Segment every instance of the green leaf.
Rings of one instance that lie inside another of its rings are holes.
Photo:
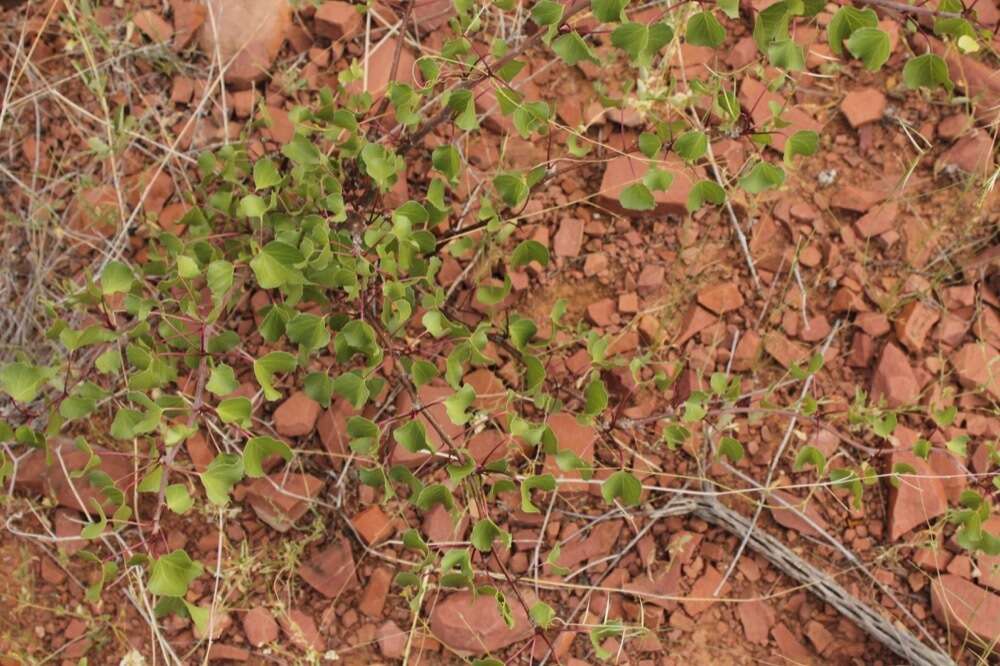
[[[601,486],[601,493],[606,503],[611,504],[618,498],[624,506],[634,506],[640,503],[642,488],[641,484],[630,472],[619,470],[606,479]]]
[[[418,508],[424,511],[428,511],[436,505],[440,504],[450,511],[454,508],[454,499],[450,489],[440,483],[427,486],[422,490],[414,501],[414,505]]]
[[[380,144],[372,143],[367,143],[361,151],[360,156],[365,172],[378,186],[381,191],[386,192],[392,188],[401,172],[405,169],[405,163],[402,157]]]
[[[131,288],[134,282],[134,278],[131,269],[124,263],[117,261],[111,261],[105,267],[100,278],[102,293],[105,295],[128,292]]]
[[[737,463],[744,458],[744,449],[741,443],[733,437],[726,436],[721,438],[719,443],[718,450],[720,456],[726,456],[732,463]]]
[[[619,196],[619,202],[624,209],[629,210],[644,211],[653,210],[655,207],[655,200],[649,189],[643,183],[633,183],[624,189]]]
[[[159,557],[153,562],[147,587],[152,594],[160,596],[183,597],[187,592],[190,584],[203,573],[203,568],[200,562],[193,561],[183,549],[179,549]]]
[[[946,428],[952,425],[957,415],[957,408],[954,404],[949,407],[933,411],[931,415],[936,425],[940,428]]]
[[[552,624],[556,616],[554,609],[543,601],[538,601],[533,604],[529,610],[529,615],[533,623],[544,630],[547,630]]]
[[[283,155],[299,165],[307,166],[317,164],[321,161],[322,155],[317,147],[307,138],[297,133],[293,137],[291,141],[284,146],[281,151]]]
[[[186,514],[193,506],[194,501],[189,492],[187,485],[182,483],[168,485],[165,489],[165,500],[168,508],[173,512],[180,515]]]
[[[492,306],[498,304],[509,294],[512,287],[510,277],[505,275],[504,282],[500,285],[491,284],[486,282],[481,283],[477,288],[476,293],[476,300],[487,306]]]
[[[534,475],[523,480],[520,487],[521,501],[521,509],[526,513],[540,513],[538,507],[533,504],[531,500],[531,491],[536,489],[550,492],[555,490],[556,485],[555,478],[550,474]]]
[[[903,71],[903,79],[908,88],[915,89],[921,87],[933,88],[938,87],[943,87],[950,92],[953,88],[953,84],[949,76],[948,69],[943,59],[934,54],[928,53],[910,59],[905,65]]]
[[[932,445],[931,442],[923,438],[919,438],[913,447],[913,454],[924,460],[928,459],[932,449]]]
[[[199,476],[204,487],[208,498],[213,503],[222,507],[228,504],[230,491],[235,484],[242,480],[244,475],[243,458],[239,455],[227,453],[219,453]]]
[[[812,465],[816,468],[818,475],[823,476],[826,463],[826,459],[822,452],[817,448],[811,445],[807,445],[802,448],[796,456],[793,466],[794,471],[800,471],[807,465]]]
[[[871,426],[874,433],[885,439],[889,438],[895,430],[897,423],[897,418],[895,412],[889,412],[881,417],[872,417]]]
[[[561,3],[550,0],[541,0],[532,7],[531,12],[532,20],[540,26],[546,26],[555,25],[561,22],[564,11],[564,7]]]
[[[759,161],[750,170],[746,175],[740,178],[739,183],[740,187],[748,192],[755,194],[771,189],[777,189],[784,183],[785,177],[785,171],[779,167],[764,161]]]
[[[967,445],[970,440],[969,435],[959,435],[948,441],[945,445],[947,449],[961,459],[967,458],[968,454]]]
[[[450,144],[444,144],[434,149],[432,156],[432,166],[446,176],[451,183],[457,182],[458,177],[461,167],[461,158],[456,148]]]
[[[217,396],[224,396],[236,390],[239,386],[233,368],[224,363],[221,363],[212,369],[210,376],[205,386],[205,389]]]
[[[596,373],[585,389],[584,393],[585,401],[584,413],[589,416],[594,416],[599,414],[605,410],[608,404],[609,399],[607,390],[603,381]]]
[[[445,400],[445,406],[449,419],[456,425],[465,425],[473,416],[467,411],[474,401],[476,396],[475,391],[470,385],[466,384]]]
[[[340,375],[334,379],[332,387],[334,392],[343,397],[356,409],[361,409],[367,401],[370,395],[367,385],[359,374],[352,371]]]
[[[846,4],[835,13],[827,28],[829,46],[836,55],[843,55],[843,41],[849,38],[854,31],[863,28],[875,28],[879,25],[876,13],[871,8],[862,10]]]
[[[853,56],[863,61],[868,71],[878,71],[888,59],[891,51],[889,36],[880,29],[868,27],[864,27],[856,30],[852,33],[845,43],[848,49]]]
[[[570,66],[575,66],[580,60],[587,60],[594,63],[599,62],[590,47],[580,36],[576,31],[566,33],[555,39],[551,46],[556,55]]]
[[[628,4],[630,0],[591,0],[591,12],[598,21],[607,23],[620,21],[625,8]]]
[[[260,190],[269,188],[281,182],[281,177],[275,164],[270,158],[263,158],[254,163],[253,174],[255,189]]]
[[[421,451],[426,451],[432,454],[434,451],[427,439],[425,426],[422,421],[414,419],[393,431],[393,438],[398,444],[411,453],[417,453]]]
[[[686,28],[686,39],[689,44],[709,47],[714,49],[719,47],[725,42],[726,32],[724,28],[710,11],[702,11],[692,16],[688,21]]]
[[[286,333],[289,339],[308,351],[313,351],[326,346],[330,340],[330,332],[326,325],[326,318],[311,314],[299,312],[286,324]]]
[[[803,48],[793,40],[789,38],[777,40],[769,44],[767,50],[769,62],[775,67],[789,71],[801,71],[805,69],[805,56]]]
[[[252,404],[250,400],[242,396],[222,400],[219,404],[216,409],[217,414],[224,423],[237,423],[243,427],[247,427],[251,424],[250,417],[252,409]]]
[[[499,539],[505,548],[509,549],[512,542],[512,538],[510,534],[502,530],[494,523],[489,518],[479,520],[473,528],[471,533],[470,540],[473,546],[481,552],[491,552],[495,541]]]
[[[507,172],[499,174],[493,179],[493,184],[502,201],[510,208],[517,208],[521,206],[527,198],[529,190],[524,174]]]
[[[695,184],[692,188],[688,196],[687,207],[690,212],[695,212],[701,208],[705,203],[709,203],[719,205],[725,201],[725,191],[716,182],[708,180],[702,180]]]
[[[656,134],[649,132],[642,132],[638,139],[639,148],[643,155],[650,159],[654,159],[657,155],[662,147],[662,142]]]
[[[771,43],[788,40],[788,28],[791,16],[788,1],[782,0],[770,5],[758,13],[753,28],[753,39],[762,53],[769,53]]]
[[[514,269],[528,264],[533,261],[537,261],[542,267],[546,267],[549,262],[549,252],[547,248],[539,242],[534,240],[525,240],[518,244],[511,256],[510,265]]]
[[[211,293],[217,297],[225,293],[233,285],[234,266],[231,262],[224,260],[215,260],[210,263],[207,268],[206,275],[207,284]]]
[[[818,150],[819,142],[819,136],[817,132],[809,130],[801,130],[794,133],[786,142],[784,149],[784,160],[786,164],[790,164],[793,158],[797,155],[811,156]]]
[[[719,0],[718,5],[726,16],[731,19],[735,19],[739,17],[739,0]]]
[[[266,245],[256,257],[250,261],[250,266],[257,280],[258,285],[263,289],[269,289],[304,284],[305,280],[301,272],[295,265],[304,263],[305,259],[297,248],[280,241],[272,241]]]
[[[265,475],[262,462],[272,455],[278,455],[287,463],[292,459],[292,452],[289,446],[283,442],[266,436],[259,436],[250,439],[245,445],[243,454],[244,468],[246,475],[251,478],[259,478]]]
[[[274,351],[254,361],[253,366],[254,375],[264,392],[265,399],[269,401],[278,400],[282,394],[274,388],[272,381],[275,374],[293,372],[297,366],[296,358],[288,352]]]
[[[28,403],[34,401],[40,393],[43,386],[51,379],[56,376],[57,369],[43,366],[37,366],[19,361],[5,364],[0,369],[0,390],[6,393],[16,402]]]
[[[689,131],[677,137],[673,145],[673,149],[675,153],[689,163],[697,160],[704,156],[707,151],[708,143],[708,138],[705,133],[698,131]]]
[[[633,22],[624,23],[613,31],[611,37],[612,44],[626,53],[634,63],[640,66],[650,66],[653,57],[667,44],[674,38],[673,28],[664,23],[656,23],[649,25]]]

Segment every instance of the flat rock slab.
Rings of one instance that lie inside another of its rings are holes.
[[[696,174],[689,169],[678,159],[672,157],[664,161],[652,162],[641,154],[619,155],[611,160],[606,165],[598,198],[600,205],[625,215],[638,216],[650,214],[659,215],[671,214],[681,216],[687,214],[687,202],[690,191],[697,179]],[[652,192],[655,205],[654,209],[646,211],[625,210],[619,203],[619,196],[629,186],[635,183],[641,183],[644,176],[652,165],[670,173],[674,178],[666,190]]]
[[[445,645],[459,653],[479,655],[494,652],[519,641],[525,640],[533,635],[532,625],[522,606],[508,595],[508,601],[513,621],[513,627],[509,628],[502,618],[496,599],[487,595],[473,596],[470,592],[464,591],[446,597],[435,605],[430,617],[430,628],[433,635]]]

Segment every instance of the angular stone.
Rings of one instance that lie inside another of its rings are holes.
[[[304,650],[312,650],[322,653],[325,649],[325,642],[320,634],[312,617],[301,610],[293,609],[288,611],[279,618],[280,626],[292,643]]]
[[[260,519],[277,531],[284,532],[291,528],[294,523],[305,514],[314,498],[318,496],[324,486],[323,481],[309,474],[293,474],[278,473],[254,480],[248,488],[246,498]]]
[[[665,161],[656,163],[655,166],[671,174],[674,179],[666,190],[651,191],[655,204],[653,210],[641,211],[623,209],[619,201],[620,194],[633,183],[641,183],[644,176],[650,167],[650,161],[640,154],[614,156],[606,165],[598,198],[599,203],[609,209],[620,214],[637,216],[646,215],[685,215],[688,195],[697,178],[679,159],[672,157]]]
[[[755,599],[736,604],[736,609],[747,641],[767,646],[769,632],[775,621],[775,614],[772,608],[762,600]]]
[[[707,565],[703,574],[692,586],[686,600],[681,602],[687,614],[693,617],[699,615],[716,603],[718,597],[725,597],[729,588],[729,583],[724,584],[722,588],[716,595],[716,590],[722,579],[722,574],[713,566]]]
[[[764,350],[787,369],[796,363],[800,364],[810,357],[809,349],[798,343],[791,341],[784,335],[775,331],[771,331],[764,336]]]
[[[957,576],[945,573],[931,583],[931,600],[933,613],[938,622],[951,631],[971,636],[992,645],[1000,634],[1000,597],[973,583]]]
[[[841,104],[841,110],[853,128],[857,128],[864,124],[878,121],[883,117],[886,105],[885,95],[879,90],[874,88],[866,88],[852,91],[846,95]]]
[[[566,217],[561,222],[558,230],[553,238],[554,250],[556,256],[565,257],[575,257],[579,256],[583,244],[584,228],[584,222],[578,218],[570,217]]]
[[[430,627],[432,634],[442,643],[460,654],[479,655],[494,652],[514,643],[525,640],[533,634],[532,625],[521,604],[512,601],[509,605],[513,621],[513,627],[509,629],[500,614],[496,599],[489,595],[474,596],[469,591],[462,591],[448,596],[438,601],[431,612]]]
[[[393,621],[389,620],[378,628],[376,635],[380,651],[385,658],[390,659],[400,659],[404,656],[408,633],[404,631]]]
[[[892,469],[899,465],[907,465],[915,470],[913,474],[899,474],[898,484],[889,488],[889,527],[890,539],[894,541],[915,528],[928,526],[933,520],[947,511],[948,504],[944,486],[929,464],[908,450],[901,450],[893,453],[890,459]]]
[[[777,107],[782,109],[781,118],[789,124],[772,132],[770,147],[778,151],[783,151],[786,141],[798,131],[820,131],[823,126],[802,109],[797,107],[788,107],[787,99],[776,93],[770,91],[759,81],[747,75],[740,84],[739,101],[741,105],[751,116],[756,126],[762,127],[772,121],[771,102],[776,103]]]
[[[726,282],[703,288],[697,293],[697,299],[700,304],[709,310],[720,315],[743,306],[744,300],[737,285],[732,282]]]
[[[279,631],[278,625],[270,611],[263,607],[258,606],[253,608],[243,615],[242,624],[248,643],[254,647],[260,647],[277,640]]]
[[[362,14],[358,12],[355,5],[337,0],[330,0],[321,4],[316,10],[314,17],[316,33],[331,40],[346,40],[360,32],[363,23]]]
[[[911,351],[916,352],[921,350],[929,332],[940,316],[939,312],[919,301],[912,301],[903,308],[895,322],[895,330],[897,338]]]
[[[1000,400],[1000,356],[996,349],[985,343],[967,343],[950,357],[951,363],[961,384],[968,389],[979,390],[981,386],[991,395],[994,400]]]
[[[291,7],[286,0],[206,0],[208,15],[199,32],[199,45],[207,57],[213,60],[219,57],[226,68],[224,78],[227,83],[240,88],[248,87],[254,82],[265,78],[284,41],[286,32],[291,21]]]
[[[317,553],[309,560],[300,564],[298,571],[299,576],[312,587],[326,597],[335,598],[345,591],[357,585],[356,569],[349,541],[345,536],[340,536],[322,550]]]
[[[173,26],[155,11],[146,9],[139,11],[134,15],[133,20],[136,27],[152,41],[161,44],[167,43],[173,35]]]
[[[33,450],[20,460],[14,483],[16,488],[35,494],[51,497],[61,506],[89,513],[94,513],[93,501],[101,502],[105,509],[111,509],[112,505],[102,492],[83,479],[73,478],[73,472],[86,468],[91,455],[79,449],[70,440],[60,439],[50,440],[48,453],[52,461],[49,465],[46,461],[46,452],[39,449]],[[131,454],[118,453],[92,444],[93,454],[97,456],[100,465],[98,469],[108,475],[119,490],[127,493],[133,485],[134,478]]]
[[[369,92],[376,100],[387,90],[394,61],[397,41],[396,37],[390,37],[372,49],[367,60],[361,63],[362,67],[367,67],[367,75],[361,79],[353,81],[347,85],[347,89],[350,94],[358,94],[364,91]],[[400,56],[394,80],[399,83],[410,85],[415,85],[417,81],[415,72],[416,68],[416,60],[409,47],[403,46],[400,51]]]
[[[873,207],[855,223],[855,228],[862,237],[869,238],[878,236],[894,229],[896,218],[898,214],[898,205],[894,200]]]
[[[883,398],[890,409],[915,404],[920,394],[920,385],[905,353],[894,344],[890,342],[885,345],[873,375],[871,389],[871,398],[874,404]]]
[[[681,332],[675,344],[679,346],[703,330],[717,321],[717,317],[707,310],[696,303],[693,303],[686,312],[681,322]]]
[[[805,503],[790,493],[776,490],[771,494],[782,501],[773,500],[767,504],[772,516],[783,527],[794,530],[804,535],[816,537],[820,537],[827,524],[825,520],[813,502]],[[785,504],[808,516],[808,521],[790,508],[786,508]]]
[[[381,616],[390,592],[391,585],[393,578],[393,571],[386,567],[377,567],[369,578],[364,588],[358,608],[361,612],[370,617],[377,618]]]
[[[320,405],[301,391],[297,391],[282,403],[275,411],[272,418],[276,430],[281,436],[294,437],[309,435],[313,430],[321,410]]]
[[[597,433],[593,427],[581,425],[573,415],[561,412],[550,416],[547,422],[558,442],[558,450],[570,450],[583,461],[588,464],[594,461],[594,449],[597,439]],[[558,477],[573,479],[582,479],[581,473],[577,471],[562,471],[556,463],[555,454],[547,454],[544,466],[546,472]],[[583,482],[579,483],[561,484],[560,492],[588,490],[589,485]]]
[[[352,524],[362,538],[368,545],[372,545],[392,535],[394,530],[390,519],[378,505],[373,505],[356,515],[352,520]]]

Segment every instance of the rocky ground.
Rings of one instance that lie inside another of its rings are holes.
[[[513,293],[489,314],[521,311],[545,328],[554,302],[566,299],[566,319],[614,336],[611,355],[651,354],[655,369],[676,380],[664,391],[640,390],[624,365],[609,378],[618,419],[608,431],[557,418],[549,424],[584,460],[625,461],[643,475],[645,505],[632,514],[608,510],[595,483],[564,488],[541,514],[523,513],[517,493],[499,496],[497,523],[514,535],[514,547],[503,559],[521,594],[552,603],[562,621],[544,638],[533,636],[521,606],[514,606],[515,629],[505,627],[492,600],[434,589],[416,617],[392,579],[408,560],[400,534],[415,526],[437,547],[467,540],[468,519],[454,525],[442,507],[424,513],[340,475],[350,464],[343,433],[352,408],[336,401],[327,411],[300,392],[274,408],[257,402],[255,409],[306,461],[297,472],[242,484],[223,526],[210,513],[168,518],[160,541],[146,544],[151,555],[184,547],[207,566],[228,572],[216,591],[207,577],[195,582],[189,600],[218,597],[226,610],[205,637],[177,616],[164,620],[163,635],[185,661],[396,663],[452,663],[487,649],[512,663],[596,664],[599,656],[640,666],[692,663],[895,664],[902,658],[752,547],[737,558],[741,537],[696,515],[657,515],[676,490],[710,477],[730,508],[751,517],[772,461],[790,437],[793,451],[811,444],[832,464],[868,465],[884,476],[866,488],[861,503],[783,456],[758,525],[870,607],[961,663],[983,663],[1000,633],[1000,557],[968,554],[945,519],[969,488],[996,500],[1000,389],[1000,197],[984,180],[996,175],[997,60],[949,55],[953,78],[975,106],[909,91],[899,81],[908,35],[889,12],[881,23],[898,41],[887,67],[877,75],[837,61],[818,30],[799,30],[794,38],[808,48],[808,71],[799,74],[787,131],[817,129],[825,149],[800,165],[782,189],[732,204],[746,231],[752,273],[725,208],[684,209],[697,170],[667,162],[679,186],[657,195],[656,210],[639,218],[621,214],[617,195],[642,165],[598,148],[589,164],[552,178],[521,214],[517,237],[538,240],[553,253],[549,268],[512,273]],[[402,5],[374,2],[370,21],[338,0],[292,7],[279,0],[209,1],[216,13],[187,0],[86,5],[64,1],[10,5],[3,13],[0,205],[9,270],[5,275],[7,344],[23,345],[45,332],[38,303],[57,295],[59,282],[89,267],[99,249],[118,240],[141,262],[145,238],[160,228],[180,234],[197,153],[229,141],[246,141],[252,156],[274,153],[294,135],[289,113],[367,53],[366,89],[383,94],[392,69]],[[80,517],[72,494],[41,468],[21,470],[16,496],[5,499],[0,565],[9,574],[0,594],[0,663],[116,663],[126,654],[152,655],[153,634],[113,578],[99,599],[87,598],[97,570],[80,555]],[[604,73],[585,64],[571,69],[540,55],[518,77],[522,91],[555,104],[564,129],[584,124],[595,145],[630,150],[647,120],[641,112],[605,112],[592,101]],[[670,451],[662,442],[664,423],[714,371],[739,373],[747,397],[729,414],[747,453],[739,463],[713,462],[692,444]],[[460,135],[444,127],[426,138],[427,147],[455,141],[468,159],[461,186],[469,194],[499,166],[518,168],[546,162],[553,147],[517,139],[489,93],[476,98],[485,131]],[[770,114],[748,27],[732,21],[727,49],[681,48],[675,68],[690,80],[708,69],[734,72],[744,110],[761,123]],[[439,49],[450,2],[414,3],[414,26],[401,48],[400,77],[415,80],[414,58]],[[498,429],[471,433],[443,418],[445,387],[430,383],[420,390],[429,412],[482,461],[510,437]],[[450,256],[439,276],[443,287],[456,290],[458,316],[476,316],[476,283],[497,278]],[[897,428],[884,440],[848,418],[858,390],[899,410]],[[818,411],[791,423],[786,410],[802,389],[787,372],[819,350],[826,362],[811,384]],[[570,391],[591,367],[588,352],[577,343],[548,358],[548,376]],[[744,136],[713,144],[719,165],[734,174],[755,149]],[[468,375],[483,410],[505,389],[505,368]],[[185,444],[191,467],[200,472],[217,451],[211,437],[198,435]],[[248,349],[264,346],[252,323],[269,296],[248,293],[244,312]],[[394,195],[403,202],[426,182],[426,154]],[[133,473],[128,458],[110,451],[104,456],[116,479]],[[993,0],[979,0],[979,20],[995,28],[1000,12]],[[916,471],[896,486],[886,477],[901,462]],[[99,212],[135,221],[125,236]],[[387,389],[384,399],[402,414],[412,407]],[[592,632],[612,618],[623,622],[624,632]],[[913,452],[920,437],[933,445],[926,460]],[[1000,534],[996,516],[983,529]],[[439,232],[458,233],[451,220]]]

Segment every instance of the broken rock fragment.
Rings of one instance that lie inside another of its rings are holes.
[[[239,88],[245,88],[266,77],[274,60],[282,47],[291,18],[291,7],[286,0],[206,0],[207,15],[199,33],[199,44],[203,52],[211,59],[221,59],[221,65],[226,68],[224,78],[227,83]]]
[[[291,528],[294,523],[305,514],[314,498],[318,496],[324,485],[323,481],[309,474],[293,474],[277,473],[270,476],[257,479],[250,484],[246,496],[251,506],[261,520],[277,531],[284,532]]]
[[[435,605],[430,617],[430,629],[434,636],[448,647],[462,654],[484,654],[496,651],[514,643],[529,638],[533,632],[532,626],[521,604],[509,603],[514,626],[508,627],[500,613],[496,599],[489,595],[473,596],[468,590],[449,595]]]

